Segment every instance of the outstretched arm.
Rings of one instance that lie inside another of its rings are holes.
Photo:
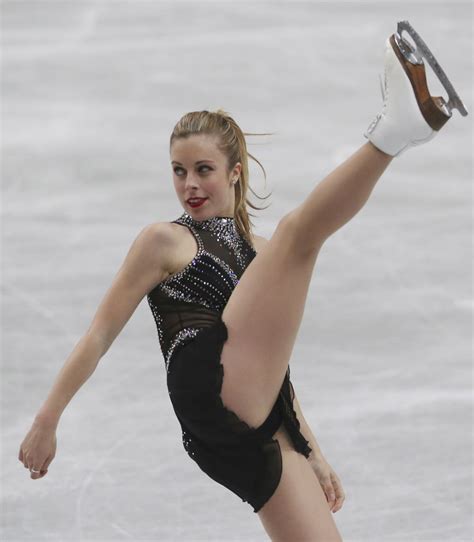
[[[48,472],[48,468],[56,453],[56,430],[61,414],[76,392],[93,373],[99,361],[124,326],[143,297],[168,274],[169,252],[173,243],[172,236],[167,223],[156,223],[145,227],[134,241],[112,284],[101,303],[89,328],[77,344],[61,369],[44,403],[39,410],[30,429],[21,443],[18,458],[31,472],[31,479],[42,478]]]
[[[37,424],[56,429],[62,412],[75,394],[94,372],[98,363],[129,319],[143,297],[155,284],[165,278],[167,259],[169,251],[170,236],[166,223],[155,223],[144,227],[133,243],[111,286],[100,304],[89,328],[78,342],[62,367],[44,403],[39,410],[35,419]]]

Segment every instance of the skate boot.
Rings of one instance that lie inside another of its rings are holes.
[[[410,147],[422,144],[432,139],[451,117],[453,108],[457,108],[461,115],[466,116],[468,112],[446,75],[425,43],[407,21],[399,21],[397,27],[397,31],[388,38],[385,43],[384,76],[381,86],[383,101],[382,110],[368,127],[364,135],[372,144],[382,151],[392,156],[397,156]],[[447,103],[442,96],[432,97],[428,88],[423,58],[424,56],[450,97]],[[403,31],[407,32],[416,44],[416,49],[402,36]]]

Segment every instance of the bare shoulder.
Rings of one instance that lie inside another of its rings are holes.
[[[147,268],[153,271],[154,277],[158,282],[165,279],[169,275],[172,258],[172,251],[176,242],[176,232],[171,223],[167,222],[153,222],[144,226],[139,233],[133,243],[132,247],[140,256],[139,260],[142,262],[142,269]]]
[[[253,244],[254,247],[256,252],[258,253],[263,246],[267,243],[268,243],[268,239],[267,239],[262,236],[254,234],[252,234]]]
[[[170,222],[160,222],[156,224],[157,234],[163,254],[166,255],[166,260],[162,261],[162,267],[164,264],[166,273],[163,280],[179,272],[187,266],[196,255],[198,250],[198,246],[195,237],[188,228],[181,224]]]
[[[172,243],[175,241],[176,233],[175,225],[170,222],[157,222],[159,221],[148,224],[142,228],[141,233],[145,239],[146,238],[148,242],[159,241],[163,243]]]
[[[136,241],[141,242],[147,249],[156,247],[159,245],[160,248],[169,248],[175,241],[176,233],[170,222],[154,222],[144,226],[137,237]]]

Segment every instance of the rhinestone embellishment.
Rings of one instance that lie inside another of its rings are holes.
[[[244,245],[245,241],[238,231],[234,217],[223,217],[218,216],[209,218],[202,221],[198,221],[192,218],[188,213],[184,212],[176,222],[185,224],[195,229],[208,231],[235,254],[238,264],[243,271],[247,267],[243,253]]]
[[[173,222],[186,225],[193,235],[197,243],[198,249],[194,257],[184,268],[160,282],[147,294],[147,300],[155,320],[162,352],[165,360],[166,369],[168,373],[171,359],[177,348],[194,337],[213,317],[209,312],[221,314],[238,282],[239,278],[257,252],[238,231],[233,217],[216,216],[199,222],[185,212]]]
[[[169,364],[172,356],[177,347],[185,343],[188,339],[193,338],[202,330],[198,328],[193,328],[189,327],[183,329],[176,334],[165,356],[165,364],[166,370],[169,374]]]

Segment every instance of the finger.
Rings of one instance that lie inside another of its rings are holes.
[[[24,453],[23,460],[23,461],[25,468],[29,469],[30,467],[30,463],[32,463],[31,457],[30,460]]]
[[[324,489],[327,499],[330,508],[332,508],[334,504],[335,500],[335,491],[332,484],[328,479],[324,484]]]
[[[42,477],[43,475],[42,473],[44,470],[42,465],[38,466],[31,466],[29,467],[30,473],[30,477],[33,479],[37,479]],[[33,472],[33,471],[37,471],[38,472]]]
[[[41,472],[38,477],[44,477],[48,471],[49,464],[50,464],[53,458],[53,457],[48,456],[48,457],[43,464],[43,465],[41,468]]]
[[[44,477],[47,472],[48,472],[47,470],[39,469],[33,469],[36,471],[36,470],[40,470],[40,472],[33,472],[30,471],[31,478],[34,479],[38,479]]]
[[[339,480],[339,478],[336,473],[332,472],[331,473],[330,475],[332,483],[337,494],[338,493],[343,493],[342,488],[341,480]]]
[[[345,494],[342,488],[341,484],[336,482],[334,485],[335,487],[336,498],[335,505],[333,511],[334,512],[340,509],[345,499]]]
[[[341,509],[344,499],[343,497],[341,498],[337,498],[335,502],[335,504],[332,511],[335,512]]]
[[[36,467],[32,467],[31,469],[30,467],[30,476],[32,479],[36,479],[40,477],[41,469]],[[38,471],[40,472],[32,472],[33,470]]]
[[[43,477],[47,474],[48,470],[46,469],[41,469],[40,473],[37,473],[37,478],[41,478]]]
[[[341,509],[344,501],[344,498],[340,500],[337,500],[335,506],[333,510],[333,512],[335,512]]]
[[[47,470],[50,464],[54,458],[54,455],[50,456],[48,456],[44,463],[42,467],[43,470]]]
[[[337,477],[332,471],[330,474],[330,482],[327,483],[328,487],[327,493],[328,497],[328,501],[331,511],[334,512],[338,510],[337,506],[339,505],[339,501],[341,496],[341,492],[342,490]]]
[[[20,449],[18,458],[23,464],[27,469],[28,462],[26,458],[24,451],[23,453],[23,448],[20,448]]]

